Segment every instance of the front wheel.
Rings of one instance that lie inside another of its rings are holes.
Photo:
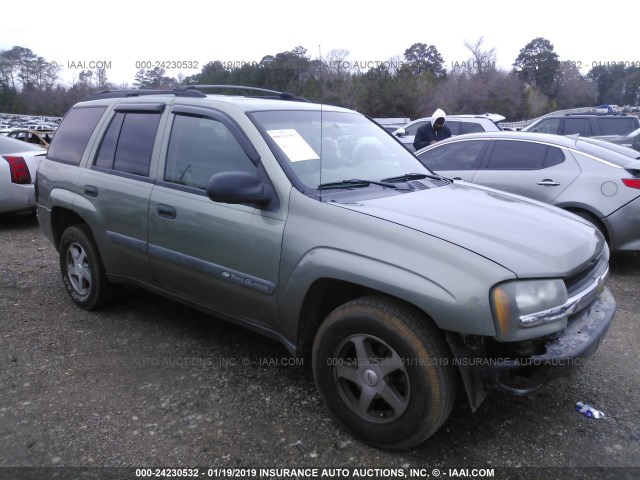
[[[74,225],[66,229],[62,234],[59,246],[59,257],[61,274],[67,291],[75,303],[82,308],[92,310],[100,308],[110,299],[113,289],[107,278],[96,246],[89,230],[85,225]]]
[[[422,313],[410,306],[390,298],[373,296],[353,300],[334,310],[321,325],[314,342],[312,364],[315,381],[321,396],[330,413],[349,429],[352,433],[366,442],[382,448],[395,449],[410,448],[424,441],[442,425],[449,415],[454,404],[456,379],[449,350],[441,331]]]

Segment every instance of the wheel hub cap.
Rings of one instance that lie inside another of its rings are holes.
[[[372,370],[366,370],[363,375],[365,382],[371,387],[375,387],[378,382],[378,377],[376,373]]]
[[[334,379],[340,397],[349,409],[365,420],[375,423],[389,423],[399,418],[409,406],[410,390],[409,376],[403,361],[391,346],[379,338],[365,334],[355,334],[342,341],[336,350],[334,358],[335,362]]]

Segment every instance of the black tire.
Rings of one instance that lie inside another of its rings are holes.
[[[373,296],[355,299],[334,310],[321,325],[314,340],[312,356],[312,366],[316,384],[324,403],[332,415],[356,436],[369,444],[386,449],[406,449],[420,444],[436,431],[447,419],[455,402],[456,377],[450,352],[442,333],[429,318],[411,306],[387,297]]]
[[[63,232],[59,245],[59,253],[60,269],[65,287],[72,300],[80,307],[87,310],[94,310],[103,307],[110,299],[113,292],[113,287],[107,279],[101,259],[90,231],[86,225],[79,224],[69,227]]]

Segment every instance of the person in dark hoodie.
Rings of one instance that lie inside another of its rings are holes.
[[[445,125],[446,115],[444,111],[438,108],[431,117],[431,121],[420,127],[417,131],[415,136],[413,145],[416,151],[440,140],[451,137],[451,130]]]

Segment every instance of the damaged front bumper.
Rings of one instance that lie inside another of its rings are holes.
[[[521,395],[530,393],[556,378],[568,375],[571,371],[580,366],[596,351],[601,341],[607,333],[616,311],[616,303],[609,289],[604,288],[592,304],[575,315],[565,329],[547,337],[536,346],[537,353],[514,356],[491,355],[484,338],[465,338],[451,334],[446,337],[453,351],[456,363],[462,376],[472,409],[477,409],[491,389]]]

